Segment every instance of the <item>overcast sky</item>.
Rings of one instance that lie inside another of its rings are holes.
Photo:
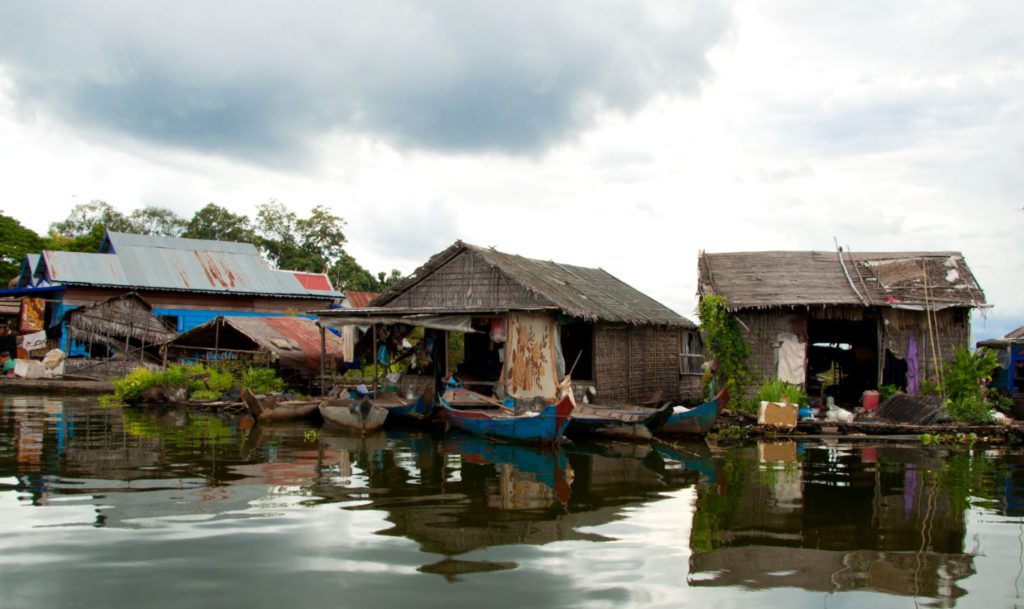
[[[1015,1],[824,2],[808,0],[764,2],[519,2],[507,5],[468,1],[341,3],[333,1],[257,2],[11,1],[0,3],[0,185],[5,194],[2,210],[40,233],[77,203],[99,198],[126,212],[146,205],[165,206],[187,217],[210,201],[252,216],[257,205],[274,197],[301,214],[321,203],[346,219],[350,253],[371,270],[410,270],[457,239],[533,257],[603,268],[689,317],[694,317],[698,250],[834,249],[834,238],[854,250],[960,250],[995,307],[974,323],[976,337],[1000,335],[1024,322],[1024,12]]]

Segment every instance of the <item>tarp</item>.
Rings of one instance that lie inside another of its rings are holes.
[[[472,328],[470,315],[378,315],[372,316],[348,315],[332,315],[319,317],[319,323],[325,327],[338,328],[351,325],[363,326],[377,324],[403,324],[432,329],[468,333],[477,331]]]

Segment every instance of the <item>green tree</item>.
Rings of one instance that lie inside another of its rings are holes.
[[[0,287],[7,288],[7,281],[17,276],[26,254],[41,252],[43,245],[43,241],[38,234],[24,226],[17,220],[0,212],[0,278],[3,282]]]
[[[128,218],[130,228],[128,232],[147,235],[169,236],[173,237],[180,236],[186,226],[186,221],[169,209],[149,206],[132,211]]]
[[[197,211],[187,223],[181,236],[188,238],[222,240],[247,243],[257,243],[257,238],[248,216],[235,214],[223,207],[211,202],[201,209]]]
[[[106,231],[130,232],[133,227],[130,219],[107,203],[101,200],[94,200],[89,202],[76,205],[65,220],[51,224],[51,231],[63,237],[73,238],[87,236],[94,233],[96,227],[100,226]]]

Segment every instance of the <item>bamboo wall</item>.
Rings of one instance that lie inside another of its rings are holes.
[[[463,253],[429,274],[426,278],[387,304],[391,307],[441,307],[462,308],[493,307],[500,308],[531,307],[549,304],[538,296],[529,292],[519,284],[512,281],[500,271],[474,255]]]
[[[912,333],[916,336],[919,378],[937,381],[939,361],[945,369],[958,348],[968,346],[970,335],[969,315],[966,309],[947,309],[932,313],[932,334],[935,340],[935,349],[938,359],[933,356],[932,343],[930,339],[928,318],[923,311],[885,310],[884,315],[883,345],[901,359],[906,359],[909,337]]]
[[[790,332],[796,335],[800,341],[807,341],[807,316],[805,312],[793,312],[781,309],[773,309],[762,311],[743,311],[736,316],[742,323],[746,340],[750,348],[750,384],[745,387],[745,394],[753,395],[764,380],[776,378],[778,365],[775,344],[780,333]]]
[[[594,333],[594,377],[599,402],[606,403],[613,401],[635,402],[648,399],[659,390],[665,400],[692,399],[700,396],[700,377],[681,376],[679,356],[686,333],[685,329],[650,326],[631,326],[607,324],[597,324]]]

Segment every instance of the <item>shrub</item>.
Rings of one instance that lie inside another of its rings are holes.
[[[953,420],[979,424],[990,423],[994,420],[993,405],[988,397],[987,386],[999,364],[996,353],[988,350],[971,351],[965,346],[956,351],[945,378],[946,386],[947,410]]]
[[[255,368],[249,367],[243,372],[242,379],[242,386],[247,388],[255,394],[260,394],[275,393],[283,391],[284,387],[284,381],[276,376],[276,374],[273,370],[264,368]]]
[[[139,399],[144,391],[152,387],[160,384],[162,374],[143,367],[136,368],[123,378],[113,380],[115,399],[129,401]]]
[[[896,385],[890,384],[882,385],[879,389],[880,398],[880,402],[884,402],[897,393],[899,389]]]
[[[806,404],[808,399],[807,395],[799,386],[777,379],[766,380],[758,390],[757,396],[760,401],[777,402],[788,402],[792,404]]]
[[[235,384],[235,379],[231,374],[210,369],[208,373],[206,384],[209,389],[216,392],[223,393],[229,391]]]

